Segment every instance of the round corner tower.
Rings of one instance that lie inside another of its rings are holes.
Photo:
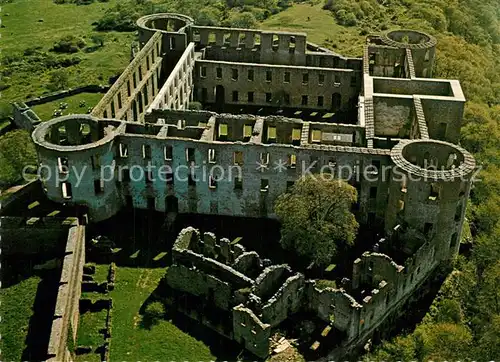
[[[428,78],[432,78],[432,71],[435,57],[437,40],[432,36],[422,32],[411,30],[396,30],[387,32],[382,37],[382,41],[387,45],[398,48],[404,48],[410,50],[412,57],[416,77]]]
[[[123,204],[115,182],[114,140],[116,133],[116,127],[111,124],[106,124],[88,115],[73,115],[56,118],[41,124],[33,131],[32,136],[38,155],[40,177],[46,194],[49,199],[62,203],[84,205],[88,208],[89,216],[92,221],[100,221],[113,215],[120,209]]]
[[[465,215],[465,209],[475,168],[475,161],[471,154],[462,148],[446,142],[434,140],[413,140],[401,142],[392,149],[391,156],[394,167],[391,173],[388,206],[385,225],[387,233],[391,233],[392,229],[399,224],[403,224],[422,233],[434,246],[436,260],[443,260],[451,258],[458,253],[460,237]]]

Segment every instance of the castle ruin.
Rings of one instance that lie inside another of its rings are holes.
[[[409,30],[390,31],[382,35],[367,37],[362,58],[348,58],[308,42],[304,33],[198,26],[189,17],[177,14],[154,14],[138,19],[140,50],[90,115],[69,115],[38,124],[32,135],[43,171],[61,177],[41,177],[47,197],[57,202],[85,206],[93,223],[109,218],[125,206],[175,213],[190,213],[252,217],[273,217],[274,200],[307,170],[315,173],[327,169],[351,183],[358,190],[357,219],[364,228],[382,224],[385,234],[379,250],[366,250],[354,263],[348,285],[321,290],[285,265],[274,265],[239,246],[209,234],[199,235],[195,229],[184,229],[173,247],[173,264],[166,277],[170,286],[184,295],[209,301],[229,316],[222,324],[211,327],[240,343],[261,358],[268,355],[270,331],[300,309],[311,311],[342,335],[336,353],[344,353],[366,341],[373,331],[408,300],[439,265],[446,264],[458,253],[467,200],[476,164],[470,153],[458,146],[465,99],[458,80],[431,79],[437,41],[431,35]],[[189,110],[191,102],[200,102],[205,110]],[[219,172],[231,177],[218,179]]]

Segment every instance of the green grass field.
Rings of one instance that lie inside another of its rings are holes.
[[[1,336],[0,345],[2,361],[21,361],[24,348],[30,319],[33,313],[33,305],[37,291],[38,285],[41,280],[38,276],[34,276],[24,280],[19,283],[6,288],[2,288],[0,292],[1,308],[1,315],[0,332]]]
[[[95,33],[92,23],[98,20],[108,8],[112,7],[120,0],[113,0],[103,3],[97,1],[89,5],[61,4],[56,4],[51,0],[16,0],[10,3],[2,4],[2,23],[5,27],[2,31],[2,56],[9,56],[15,55],[22,56],[25,49],[36,46],[42,47],[41,51],[48,52],[56,40],[67,35],[73,35],[83,38],[88,47],[92,47],[91,35]],[[77,56],[83,60],[77,65],[66,68],[69,78],[69,87],[91,84],[107,84],[110,76],[114,76],[120,73],[130,61],[130,46],[134,37],[134,33],[103,32],[104,39],[104,46],[92,52],[80,51],[70,56]],[[52,70],[41,69],[34,73],[13,70],[3,81],[11,87],[2,91],[2,102],[10,102],[16,100],[23,100],[31,96],[38,96],[47,91],[47,87]],[[67,57],[67,53],[56,57]]]
[[[286,31],[307,33],[307,37],[308,41],[327,48],[346,56],[354,56],[358,57],[362,55],[364,36],[359,35],[359,28],[355,27],[349,28],[337,24],[331,12],[322,9],[323,1],[319,2],[316,1],[313,5],[304,3],[295,5],[277,14],[270,17],[263,22],[260,27],[264,29],[272,29]]]
[[[68,103],[68,107],[62,111],[62,115],[77,114],[86,114],[89,107],[94,107],[100,101],[104,94],[100,93],[82,93],[76,95],[65,98],[59,100],[38,105],[32,107],[33,111],[44,121],[52,119],[54,110],[59,109],[59,105],[62,101]],[[85,101],[86,104],[85,107],[80,107],[79,105],[81,101]]]
[[[117,267],[115,290],[109,293],[113,299],[112,334],[110,353],[110,361],[117,361],[205,361],[216,360],[206,345],[185,333],[166,320],[159,321],[148,330],[141,326],[141,316],[139,312],[142,305],[157,286],[159,281],[165,274],[165,268],[157,268],[153,269]]]

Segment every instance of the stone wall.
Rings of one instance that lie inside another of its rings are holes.
[[[18,254],[50,254],[58,250],[64,243],[68,229],[78,220],[75,218],[69,218],[47,217],[42,218],[34,217],[16,217],[0,216],[2,243],[2,253],[6,255]]]
[[[193,78],[195,63],[194,43],[190,43],[186,49],[163,85],[152,103],[148,108],[148,113],[155,109],[171,109],[180,110],[187,109],[191,100],[192,102],[194,89]]]
[[[269,106],[296,109],[312,109],[336,112],[345,111],[356,105],[360,87],[360,73],[352,69],[347,69],[305,66],[301,67],[271,64],[255,64],[208,60],[196,60],[195,81],[195,87],[197,91],[197,99],[204,104],[218,104],[264,106]]]
[[[140,51],[123,72],[93,110],[92,115],[98,117],[106,118],[123,119],[138,122],[143,121],[144,114],[147,108],[153,101],[161,86],[162,72],[162,68],[164,64],[162,49],[162,37],[160,33],[155,33],[141,49]]]
[[[69,339],[76,341],[79,317],[79,303],[81,292],[81,287],[83,272],[83,266],[85,262],[85,227],[80,225],[75,225],[69,229],[58,292],[56,302],[54,317],[52,324],[47,354],[48,358],[47,360],[53,362],[64,362],[73,360],[72,355],[73,351],[69,351],[67,343]],[[74,335],[68,335],[70,329]]]

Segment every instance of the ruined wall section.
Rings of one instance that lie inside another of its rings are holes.
[[[65,116],[43,123],[35,129],[32,136],[37,149],[38,159],[44,171],[41,177],[47,197],[55,202],[84,205],[90,209],[89,218],[93,221],[99,221],[112,216],[121,208],[123,203],[115,182],[115,175],[112,171],[115,164],[114,136],[120,131],[120,121],[98,121],[93,117],[84,115]],[[110,181],[104,183],[105,179]]]
[[[266,358],[269,353],[269,339],[271,335],[271,325],[264,323],[256,316],[252,310],[242,305],[239,305],[233,308],[233,320],[234,340],[239,343],[244,345],[246,349],[250,351],[260,358]]]
[[[303,303],[305,280],[303,275],[299,273],[295,274],[295,275],[288,277],[285,281],[279,288],[273,296],[266,301],[262,308],[262,315],[261,320],[269,324],[273,327],[277,326],[292,315],[299,311]]]
[[[353,108],[357,103],[360,86],[360,72],[352,69],[326,68],[307,66],[302,67],[271,64],[258,64],[217,61],[201,59],[196,61],[195,80],[195,86],[197,90],[197,99],[204,104],[216,104],[220,103],[237,105],[268,106],[295,109],[309,109],[339,111],[346,111]]]
[[[308,303],[307,308],[317,314],[319,318],[328,323],[333,322],[334,327],[341,331],[345,332],[349,340],[355,338],[358,334],[361,306],[352,296],[348,294],[342,289],[325,288],[321,290],[316,287],[314,282],[309,281],[306,287],[307,299]]]
[[[193,76],[195,61],[194,43],[190,43],[169,75],[167,79],[159,91],[154,100],[148,107],[148,113],[156,109],[170,109],[183,110],[188,108],[189,102],[193,100],[194,85],[193,80]]]
[[[72,361],[72,351],[69,351],[67,343],[71,338],[75,344],[78,329],[79,315],[79,303],[81,292],[81,287],[83,272],[83,266],[85,262],[85,227],[80,225],[75,225],[69,229],[67,242],[58,291],[48,347],[47,355],[49,362]],[[71,329],[73,335],[67,335]]]
[[[123,119],[138,122],[143,122],[146,109],[150,105],[157,94],[161,86],[162,72],[162,67],[164,66],[162,44],[162,36],[158,31],[144,44],[140,51],[123,72],[93,110],[91,114],[96,117],[103,118]]]

